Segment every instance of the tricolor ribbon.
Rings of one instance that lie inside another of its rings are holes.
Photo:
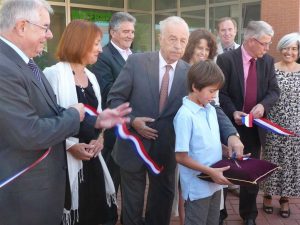
[[[127,128],[125,124],[118,124],[116,127],[116,132],[118,136],[122,139],[130,141],[133,145],[135,150],[137,153],[141,158],[149,169],[155,174],[159,174],[162,171],[163,167],[159,167],[151,158],[148,154],[143,144],[139,138],[133,134],[130,133]]]
[[[10,177],[5,179],[2,181],[0,181],[0,189],[17,178],[26,172],[33,168],[37,165],[43,160],[47,157],[51,150],[51,146],[42,156],[33,163],[25,168],[14,175]]]
[[[90,106],[85,104],[84,107],[85,112],[89,115],[94,116],[98,116],[99,114],[96,109]]]
[[[42,156],[33,163],[20,171],[16,173],[16,174],[1,181],[0,182],[0,189],[20,176],[26,172],[33,168],[43,160],[47,157],[51,150],[51,146]],[[88,105],[84,105],[85,112],[89,114],[90,115],[98,115],[98,112],[92,107]]]
[[[145,149],[144,145],[143,144],[139,138],[133,134],[130,133],[127,128],[125,124],[120,124],[116,125],[116,132],[117,134],[121,139],[130,141],[133,145],[136,152],[144,162],[149,169],[155,174],[159,174],[162,170],[163,168],[158,166],[151,158]],[[88,105],[84,105],[85,111],[88,114],[93,116],[97,116],[99,113],[92,107]]]
[[[248,127],[252,127],[253,125],[253,123],[262,128],[270,131],[277,134],[287,136],[299,136],[299,135],[282,127],[275,123],[274,123],[271,121],[264,118],[254,119],[252,114],[251,113],[244,117],[242,117],[242,124],[243,124]]]

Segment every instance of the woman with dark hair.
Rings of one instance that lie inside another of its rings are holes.
[[[80,131],[77,136],[73,137],[67,138],[66,143],[69,181],[70,187],[67,191],[63,224],[95,225],[102,224],[110,220],[107,216],[112,214],[107,212],[111,210],[116,212],[115,199],[115,191],[113,183],[100,152],[103,147],[103,138],[99,130],[95,129],[90,125],[92,117],[87,116],[80,126]],[[44,72],[56,95],[58,104],[64,107],[67,107],[77,102],[89,105],[101,112],[101,99],[100,88],[97,82],[95,75],[88,70],[86,66],[95,63],[99,54],[102,50],[101,44],[102,32],[100,28],[94,23],[83,20],[74,20],[68,24],[60,40],[57,51],[57,57],[60,62],[44,70]]]
[[[206,60],[209,59],[213,60],[217,54],[217,46],[216,39],[212,33],[204,29],[198,29],[191,32],[189,38],[187,46],[185,50],[185,52],[182,58],[183,60],[192,65],[202,60]]]

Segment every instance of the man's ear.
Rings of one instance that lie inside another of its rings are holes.
[[[192,85],[192,91],[194,92],[198,90],[195,88],[194,82]]]
[[[28,23],[24,20],[17,20],[15,25],[15,29],[18,35],[19,35],[23,36],[25,32],[26,28],[26,23]]]

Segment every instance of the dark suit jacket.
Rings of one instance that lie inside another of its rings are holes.
[[[107,107],[106,103],[108,94],[113,84],[117,78],[120,72],[125,64],[125,60],[123,58],[116,48],[110,42],[105,46],[103,48],[103,53],[99,54],[97,62],[92,66],[91,70],[95,75],[97,79],[101,89],[102,105],[103,110]]]
[[[95,75],[97,79],[100,86],[101,91],[102,103],[102,109],[107,108],[107,97],[110,90],[113,84],[117,78],[120,72],[125,64],[125,61],[121,55],[115,47],[109,42],[103,49],[103,53],[99,54],[97,62],[92,66],[91,70]],[[104,145],[105,147],[103,153],[106,160],[108,162],[113,147],[115,142],[116,137],[114,133],[114,129],[107,129],[104,134]]]
[[[233,111],[242,111],[244,102],[244,75],[241,46],[238,49],[230,51],[226,53],[219,55],[217,59],[217,63],[222,70],[224,74],[225,78],[225,84],[221,90],[219,95],[221,107],[229,118],[232,120],[239,132],[241,132],[240,127],[235,124],[233,120]],[[258,58],[256,62],[257,74],[257,103],[263,104],[265,111],[265,116],[278,99],[280,92],[275,75],[274,68],[274,61],[272,57],[267,54],[265,54],[262,58]],[[265,131],[259,128],[258,130],[261,144],[265,145],[264,144],[265,136]]]
[[[135,117],[150,117],[156,120],[148,125],[158,131],[158,138],[154,141],[140,137],[150,155],[158,165],[163,165],[165,169],[174,172],[175,166],[176,165],[174,148],[175,146],[175,134],[173,126],[173,118],[182,104],[182,98],[187,95],[187,85],[186,78],[189,66],[186,62],[179,60],[176,67],[171,90],[165,107],[163,111],[159,113],[159,52],[154,52],[150,53],[137,53],[129,57],[122,71],[111,89],[108,98],[108,103],[111,107],[115,107],[124,102],[129,102],[133,110],[130,116],[132,120]],[[143,164],[141,160],[136,154],[129,143],[118,138],[113,150],[113,156],[117,164],[124,169],[128,171],[134,172],[139,170]],[[227,140],[228,136],[236,132],[229,120],[218,107],[217,112],[219,118],[221,134],[224,140]],[[131,132],[136,133],[132,127],[128,127]]]
[[[76,134],[79,129],[79,113],[74,109],[69,109],[65,110],[57,105],[55,96],[50,85],[43,74],[42,77],[43,85],[35,79],[32,72],[21,57],[10,47],[0,39],[0,125],[0,180],[4,180],[20,171],[31,164],[41,156],[48,147],[52,146],[52,150],[48,156],[35,167],[5,186],[0,191],[0,225],[14,225],[18,224],[22,225],[49,225],[60,224],[64,203],[66,175],[65,139]]]

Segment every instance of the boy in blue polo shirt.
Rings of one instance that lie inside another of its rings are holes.
[[[218,66],[213,61],[207,60],[193,65],[188,72],[188,81],[189,95],[183,98],[183,104],[177,113],[174,119],[174,124],[176,136],[176,146],[175,144],[176,159],[179,164],[179,170],[182,193],[185,203],[185,225],[218,225],[219,221],[220,203],[222,184],[231,184],[223,175],[223,171],[229,169],[229,167],[217,168],[210,168],[211,165],[222,159],[222,148],[220,138],[219,128],[216,111],[210,103],[215,97],[218,91],[224,83],[224,75]],[[202,180],[196,177],[200,173],[209,174],[214,182],[210,182]]]

